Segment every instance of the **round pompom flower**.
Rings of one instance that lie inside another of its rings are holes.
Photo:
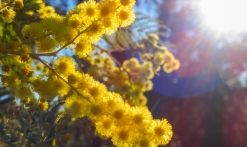
[[[54,91],[56,91],[59,96],[62,97],[66,95],[66,93],[67,95],[70,89],[70,86],[62,80],[56,77],[53,77],[50,79],[49,80],[51,83],[53,87],[52,87]]]
[[[132,8],[128,8],[124,7],[124,8],[118,10],[116,14],[116,18],[119,23],[121,27],[126,27],[133,23],[135,19],[135,14],[133,9]]]
[[[87,40],[84,40],[80,41],[80,42],[76,44],[76,46],[74,50],[75,54],[80,58],[84,58],[88,56],[90,53],[92,49],[92,45],[91,42],[85,41]]]
[[[91,103],[88,108],[87,116],[94,122],[96,122],[102,118],[103,115],[104,117],[104,115],[106,111],[106,110],[103,103]]]
[[[138,62],[137,58],[132,57],[131,59],[127,60],[126,59],[123,63],[123,67],[130,73],[133,73],[136,69],[136,68],[140,66],[139,61]]]
[[[152,137],[150,136],[151,138],[150,139],[154,140],[154,142],[160,145],[166,145],[171,139],[173,135],[172,128],[172,127],[168,122],[166,119],[158,120],[154,119],[156,120],[153,120],[151,127],[152,125]]]
[[[111,15],[115,15],[114,14],[117,8],[120,4],[115,0],[106,0],[108,1],[104,1],[100,3],[99,4],[99,14],[101,18],[106,17]]]
[[[15,0],[14,7],[14,8],[18,10],[23,8],[24,5],[22,0]]]
[[[134,143],[137,138],[138,134],[139,133],[135,132],[135,129],[131,128],[130,129],[127,125],[126,127],[118,127],[118,129],[115,129],[117,130],[113,132],[112,139],[113,144],[120,147],[126,147],[133,146]]]
[[[75,63],[71,57],[65,56],[63,56],[59,58],[55,61],[55,65],[54,67],[56,71],[60,74],[65,75],[63,76],[68,76],[71,72],[75,71]]]
[[[53,39],[49,37],[45,37],[47,38],[40,39],[40,40],[36,42],[38,49],[37,47],[38,52],[43,52],[41,53],[46,52],[50,52],[54,51],[56,46],[57,46],[57,42]]]
[[[131,7],[135,4],[135,0],[120,0],[121,5],[123,6],[127,6]]]
[[[82,25],[82,18],[77,14],[72,14],[68,19],[68,25],[75,29],[79,29]]]
[[[102,26],[104,27],[105,31],[105,32],[107,35],[111,35],[112,33],[116,32],[119,26],[119,25],[116,20],[116,17],[104,17],[106,18],[102,19]]]
[[[134,106],[136,107],[132,107],[131,110],[131,115],[130,119],[131,117],[131,122],[132,122],[134,126],[141,127],[148,127],[148,126],[150,123],[152,119],[152,115],[150,111],[149,111],[147,107],[143,106]]]
[[[64,106],[65,106],[65,110],[71,115],[72,119],[80,118],[84,116],[86,111],[87,110],[85,110],[88,104],[88,101],[84,100],[86,99],[81,98],[74,94],[74,95],[71,96],[67,98],[66,99]]]
[[[96,121],[96,129],[99,134],[105,137],[109,137],[113,134],[111,133],[114,132],[116,128],[115,124],[114,123],[111,118],[110,118],[106,116],[102,117],[97,123]]]
[[[14,10],[6,8],[2,10],[2,17],[5,21],[9,23],[12,22],[15,17],[16,14]]]
[[[79,81],[80,78],[81,80],[81,74],[77,71],[73,72],[71,72],[68,76],[68,82],[69,84],[74,85]]]

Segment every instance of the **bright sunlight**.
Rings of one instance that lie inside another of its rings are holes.
[[[205,17],[205,21],[206,25],[217,31],[222,33],[223,32],[238,33],[244,30],[247,30],[247,0],[199,0],[201,1],[199,5],[204,17]]]

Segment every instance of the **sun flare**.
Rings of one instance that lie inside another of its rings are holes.
[[[199,6],[204,18],[205,22],[206,25],[217,31],[221,32],[225,32],[238,33],[245,30],[247,31],[247,8],[246,10],[247,4],[247,0],[200,0]]]

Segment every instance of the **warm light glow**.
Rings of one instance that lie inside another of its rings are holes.
[[[247,0],[200,0],[200,4],[199,5],[204,17],[206,25],[209,26],[217,31],[222,32],[231,32],[236,33],[245,30],[247,31]]]

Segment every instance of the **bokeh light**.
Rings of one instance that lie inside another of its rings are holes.
[[[204,19],[206,25],[218,32],[223,33],[229,32],[232,33],[237,33],[246,30],[247,22],[246,15],[247,17],[247,11],[246,7],[247,1],[245,0],[200,0],[199,3],[199,7],[202,12]]]

